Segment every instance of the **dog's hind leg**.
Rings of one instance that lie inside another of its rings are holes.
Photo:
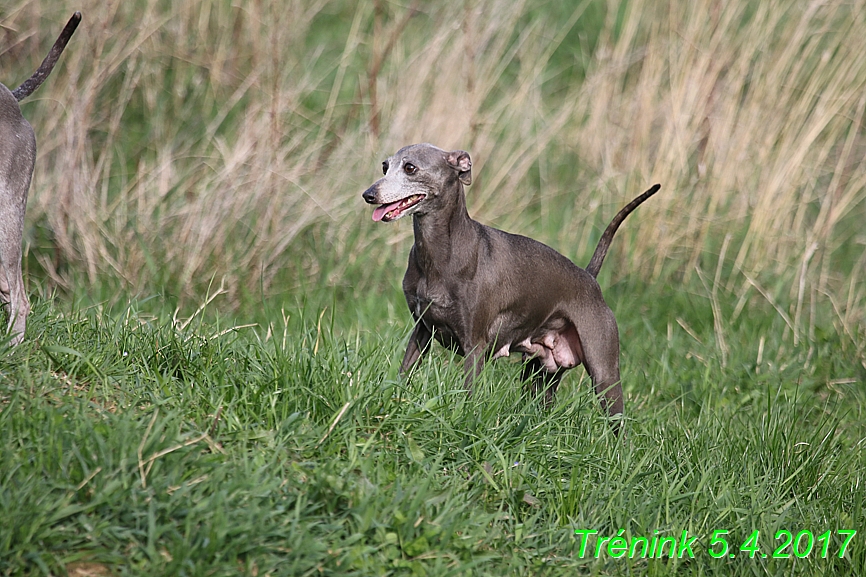
[[[561,380],[564,370],[559,370],[552,372],[547,371],[544,367],[543,362],[538,357],[532,357],[525,362],[522,372],[522,380],[527,383],[530,391],[534,398],[543,393],[543,405],[545,409],[549,409],[553,406],[555,394]]]
[[[623,393],[620,379],[618,330],[611,311],[606,314],[591,325],[593,339],[582,339],[585,367],[592,380],[595,392],[601,404],[602,408],[609,416],[617,419],[612,425],[618,435],[622,426],[620,419],[624,408]]]
[[[541,361],[536,357],[531,357],[525,361],[521,375],[521,380],[526,384],[529,391],[533,396],[537,396],[543,389],[543,381],[542,377],[544,370]]]

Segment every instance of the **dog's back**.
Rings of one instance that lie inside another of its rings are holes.
[[[32,174],[32,167],[35,161],[36,143],[33,129],[21,114],[18,102],[11,91],[0,83],[0,227],[5,229],[11,221],[23,219],[23,206],[18,206],[26,202],[26,195]],[[21,215],[16,214],[15,208],[19,208]],[[21,199],[20,191],[26,191]],[[0,279],[1,286],[5,279]]]

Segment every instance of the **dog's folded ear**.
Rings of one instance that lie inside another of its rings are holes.
[[[470,156],[467,152],[460,150],[456,150],[449,153],[446,158],[446,161],[450,167],[457,171],[459,180],[465,185],[470,185],[472,180],[471,175],[471,167],[472,165]]]

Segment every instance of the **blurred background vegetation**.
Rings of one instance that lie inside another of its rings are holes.
[[[602,275],[604,287],[623,281],[704,291],[713,302],[714,321],[735,323],[748,306],[764,307],[781,316],[794,343],[815,333],[816,323],[840,332],[863,363],[866,250],[866,133],[866,62],[860,57],[866,14],[862,2],[582,1],[397,2],[164,0],[52,2],[25,0],[0,7],[0,79],[15,86],[34,71],[73,10],[81,10],[85,18],[50,79],[22,108],[38,134],[39,156],[30,196],[25,237],[26,270],[31,294],[65,294],[92,302],[123,303],[127,298],[159,295],[169,309],[191,310],[221,287],[223,313],[261,321],[261,311],[306,298],[402,310],[399,285],[412,234],[407,221],[388,226],[373,223],[359,194],[380,175],[380,161],[402,145],[422,141],[470,151],[476,180],[467,191],[470,213],[480,221],[540,239],[584,265],[604,225],[622,205],[656,181],[664,188],[622,227]]]

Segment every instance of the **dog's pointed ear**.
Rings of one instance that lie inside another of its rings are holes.
[[[456,150],[449,153],[446,158],[446,161],[450,167],[457,171],[459,180],[465,185],[470,185],[472,180],[471,173],[471,168],[472,164],[470,156],[467,152],[460,150]]]

